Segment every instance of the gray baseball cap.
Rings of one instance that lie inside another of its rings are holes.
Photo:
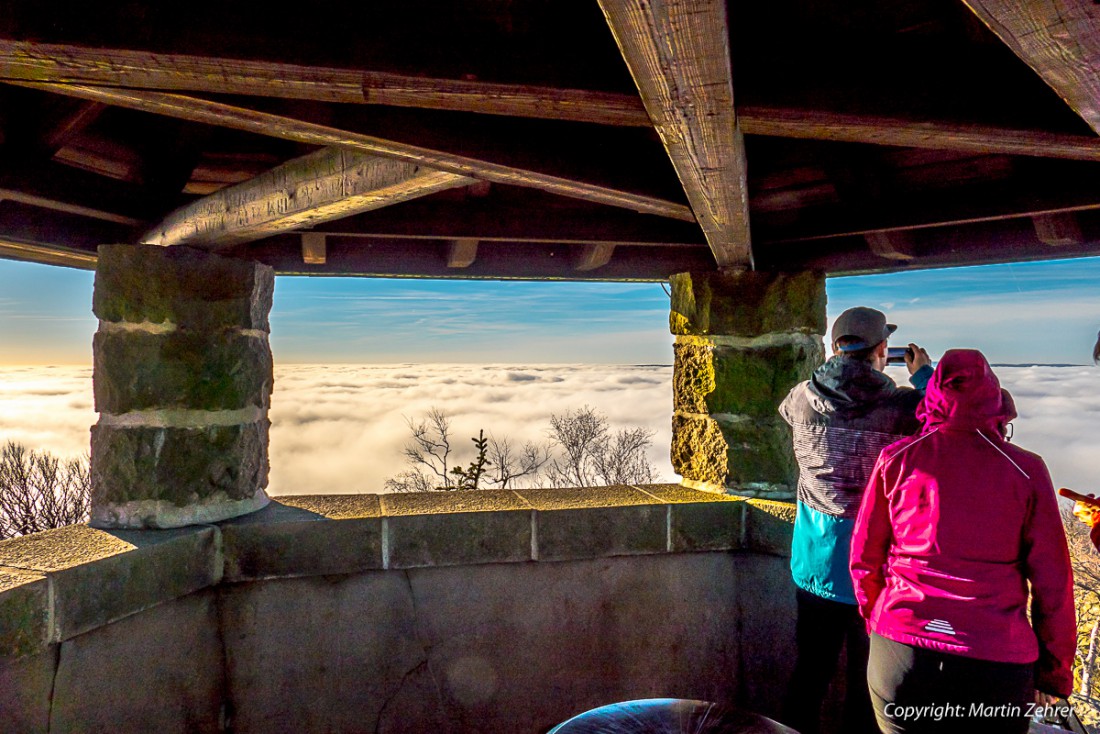
[[[849,352],[872,347],[887,339],[898,328],[896,325],[887,323],[885,314],[875,309],[864,307],[856,307],[844,311],[833,324],[831,341],[835,349],[837,340],[846,337],[859,339],[857,342],[844,346],[840,351]]]

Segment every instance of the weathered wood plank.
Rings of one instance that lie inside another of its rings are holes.
[[[1100,133],[1100,7],[1093,0],[962,0],[1021,60],[1030,66],[1095,132]]]
[[[48,155],[46,157],[51,156],[78,136],[86,128],[97,119],[108,106],[98,102],[83,102],[73,112],[59,120],[42,135],[41,146]]]
[[[537,188],[555,194],[692,222],[694,218],[690,207],[658,198],[492,162],[379,138],[213,101],[177,94],[61,84],[35,84],[19,82],[20,85],[64,95],[101,101],[118,106],[315,145],[339,147],[398,159],[447,172],[509,185]]]
[[[326,263],[327,257],[327,239],[325,234],[314,232],[307,232],[302,234],[302,257],[305,264],[321,265]]]
[[[140,220],[127,216],[31,194],[16,190],[0,188],[0,200],[4,199],[59,212],[96,219],[132,227],[136,227],[142,224]]]
[[[1003,154],[1100,161],[1100,137],[1060,134],[1038,131],[935,121],[925,121],[874,115],[859,115],[804,109],[750,106],[738,108],[738,118],[742,131],[747,134],[791,138],[811,139],[992,154]]]
[[[719,266],[752,266],[744,141],[735,116],[725,0],[600,0],[600,5],[656,129],[663,142]]]
[[[1032,218],[1036,234],[1043,243],[1053,246],[1080,245],[1085,241],[1077,216],[1071,212],[1040,215]]]
[[[636,96],[593,91],[410,76],[391,73],[296,65],[239,59],[153,53],[118,49],[92,49],[69,45],[45,44],[0,39],[0,80],[68,83],[165,91],[240,94],[330,102],[414,107],[522,117],[579,121],[608,125],[648,127],[651,123],[640,100]]]
[[[425,168],[410,162],[374,156],[338,148],[327,148],[286,163],[245,182],[219,191],[173,212],[140,239],[145,243],[166,246],[184,244],[217,247],[251,241],[282,232],[307,227],[471,183],[472,179],[462,175]]]
[[[475,262],[477,255],[479,240],[471,238],[459,238],[451,241],[448,246],[447,268],[467,268]]]
[[[57,245],[38,243],[24,242],[0,236],[0,258],[11,259],[90,270],[95,268],[97,260],[96,254],[83,252]]]
[[[615,245],[602,243],[585,245],[580,252],[575,269],[579,271],[588,271],[597,269],[606,265],[610,262],[615,249]]]

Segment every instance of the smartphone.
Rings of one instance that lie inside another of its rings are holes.
[[[1080,502],[1095,508],[1100,508],[1100,498],[1084,495],[1067,488],[1059,488],[1058,494],[1076,502]]]
[[[905,364],[907,355],[912,356],[912,350],[908,347],[888,347],[887,360],[887,364]]]

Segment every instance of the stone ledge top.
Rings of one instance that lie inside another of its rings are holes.
[[[275,497],[266,509],[225,522],[241,525],[263,523],[282,520],[301,521],[372,519],[382,517],[382,512],[380,495],[300,495]]]
[[[4,567],[0,567],[0,594],[6,591],[37,581],[43,580],[47,577],[42,574],[17,568]]]
[[[465,491],[431,492],[405,493],[380,495],[383,515],[390,517],[399,516],[519,510],[529,511],[533,506],[515,491],[507,490],[471,490]]]
[[[674,504],[689,503],[728,502],[744,502],[747,498],[694,489],[675,484],[651,484],[649,485],[636,485],[637,489],[655,496],[663,502]]]
[[[587,509],[641,505],[664,504],[662,500],[632,485],[613,485],[604,487],[582,488],[527,489],[517,490],[518,494],[534,508],[540,511],[570,509]]]

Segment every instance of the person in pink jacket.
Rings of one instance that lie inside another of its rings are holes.
[[[850,568],[860,612],[872,634],[867,683],[882,732],[1026,732],[1037,703],[1044,706],[1071,693],[1076,630],[1070,561],[1053,486],[1042,458],[1005,441],[1006,425],[1017,415],[1010,395],[1002,389],[984,356],[976,350],[949,350],[939,362],[916,414],[924,426],[917,435],[895,442],[882,451],[867,486],[853,532]],[[1032,598],[1030,624],[1027,615],[1029,585]]]

